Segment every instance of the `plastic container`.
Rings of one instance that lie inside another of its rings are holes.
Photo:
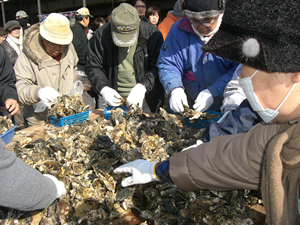
[[[199,118],[196,120],[191,121],[190,122],[189,117],[185,118],[184,119],[185,124],[192,127],[200,129],[203,128],[205,128],[210,121],[217,121],[222,117],[222,113],[220,112],[215,111],[211,110],[206,110],[208,111],[204,111],[210,114],[214,114],[219,116],[220,117],[210,120],[208,120]]]
[[[105,115],[106,120],[110,120],[111,112],[111,110],[115,107],[106,107],[103,113],[103,115]],[[119,106],[117,107],[123,109],[123,114],[125,117],[125,114],[128,110],[128,108],[123,106]]]
[[[17,126],[15,126],[3,134],[1,136],[0,134],[0,138],[3,140],[1,141],[4,141],[6,145],[11,142],[13,137],[14,137],[14,133],[15,129]]]
[[[74,123],[79,122],[83,122],[88,119],[90,110],[87,111],[73,115],[62,118],[58,118],[51,116],[49,119],[51,124],[57,127],[62,127],[66,125],[76,124]]]

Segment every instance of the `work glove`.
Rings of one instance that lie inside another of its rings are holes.
[[[145,184],[154,181],[159,181],[159,180],[154,174],[155,166],[157,162],[150,162],[146,160],[139,159],[128,163],[123,165],[119,167],[114,170],[114,173],[130,173],[133,175],[129,177],[128,177],[122,181],[121,186],[125,187],[137,184]]]
[[[121,104],[121,100],[122,98],[117,91],[107,86],[105,86],[101,91],[100,93],[104,99],[105,103],[111,106],[119,106]]]
[[[43,174],[43,176],[47,177],[53,181],[56,186],[57,190],[57,197],[55,198],[58,198],[65,195],[66,193],[66,191],[64,183],[60,181],[55,177],[49,174]]]
[[[53,102],[59,95],[59,94],[54,88],[47,86],[45,87],[40,89],[38,93],[38,95],[41,101],[48,102]]]
[[[171,110],[178,113],[183,112],[184,108],[183,104],[188,105],[187,97],[185,93],[183,88],[176,88],[171,92],[169,102]]]
[[[211,93],[208,89],[204,89],[206,90],[201,91],[198,95],[193,106],[194,109],[199,112],[199,111],[201,112],[205,111],[214,103],[214,99]]]
[[[141,109],[143,105],[144,96],[145,98],[146,89],[144,85],[139,83],[132,88],[126,100],[132,104],[138,105]]]
[[[51,104],[47,102],[41,101],[38,102],[32,105],[35,113],[39,113],[44,111],[48,108],[49,108]]]

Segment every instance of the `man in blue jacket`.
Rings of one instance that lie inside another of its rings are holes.
[[[218,30],[221,23],[225,5],[224,0],[181,0],[180,5],[184,15],[182,19],[174,23],[161,49],[159,58],[157,64],[160,80],[169,96],[169,105],[171,110],[175,112],[182,112],[184,108],[183,104],[191,106],[198,111],[204,111],[208,109],[215,110],[220,110],[222,103],[224,90],[227,84],[231,79],[234,72],[238,64],[207,52],[203,52],[201,48]]]

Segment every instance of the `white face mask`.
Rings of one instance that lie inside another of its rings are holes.
[[[259,101],[255,92],[254,91],[252,82],[251,78],[260,70],[256,70],[251,77],[242,78],[238,80],[239,84],[243,90],[253,110],[257,112],[263,120],[263,121],[267,123],[271,121],[277,116],[279,112],[278,111],[279,109],[283,104],[291,93],[294,88],[296,84],[295,82],[294,84],[286,96],[280,104],[275,110],[269,108],[265,109],[263,107]]]

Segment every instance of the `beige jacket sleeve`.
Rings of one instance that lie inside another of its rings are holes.
[[[37,80],[35,72],[30,62],[23,52],[19,55],[19,57],[14,67],[17,79],[16,85],[19,97],[20,102],[24,104],[28,104],[30,105],[35,103],[39,101],[38,92],[43,86],[38,86],[37,84]]]
[[[180,189],[193,191],[201,189],[219,190],[248,189],[256,190],[259,188],[264,150],[269,140],[278,132],[280,125],[274,124],[258,124],[246,133],[242,134],[227,135],[216,137],[209,142],[182,152],[176,153],[170,158],[170,163],[169,172],[172,180]]]

